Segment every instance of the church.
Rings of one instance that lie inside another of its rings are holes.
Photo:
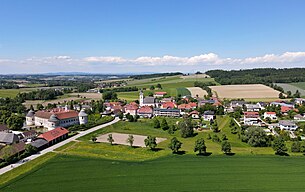
[[[145,106],[149,106],[155,108],[153,107],[157,107],[157,103],[155,98],[153,97],[148,96],[150,97],[144,97],[144,94],[142,90],[141,89],[139,97],[139,101],[140,107]]]

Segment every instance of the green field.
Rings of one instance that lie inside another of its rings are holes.
[[[291,91],[292,95],[293,94],[298,90],[300,92],[301,96],[305,96],[305,82],[300,82],[296,83],[275,83],[279,86],[283,88],[285,92],[290,91]]]
[[[305,175],[305,169],[304,158],[300,157],[255,156],[226,156],[222,155],[209,157],[189,155],[172,155],[159,159],[141,162],[118,161],[95,158],[81,157],[65,155],[59,155],[44,164],[6,184],[0,188],[4,192],[18,192],[29,191],[33,192],[52,191],[108,191],[175,191],[266,191],[304,191],[305,185],[304,179]]]

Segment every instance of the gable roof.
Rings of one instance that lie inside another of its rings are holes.
[[[17,135],[13,133],[1,132],[0,133],[0,143],[2,143],[11,144],[16,142],[20,140],[19,139]]]
[[[49,142],[66,134],[70,132],[66,129],[62,127],[57,127],[59,128],[56,128],[47,132],[44,133],[38,136],[39,138],[43,138]]]
[[[151,107],[147,106],[145,106],[141,107],[138,111],[138,114],[145,113],[147,113],[152,114],[153,110]]]
[[[49,119],[53,114],[56,115],[57,118],[61,120],[62,119],[67,119],[71,118],[78,117],[78,112],[73,110],[56,110],[54,109],[50,111],[37,111],[35,115],[37,117],[45,119]]]
[[[144,104],[155,104],[155,98],[153,97],[145,97],[143,101]]]
[[[176,104],[172,102],[164,102],[166,103],[162,103],[162,107],[165,108],[175,108],[176,106]]]

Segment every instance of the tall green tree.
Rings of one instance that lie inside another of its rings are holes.
[[[171,141],[169,145],[170,150],[171,149],[173,153],[177,153],[181,147],[182,145],[182,143],[175,137],[174,136],[171,140]]]
[[[183,121],[179,122],[178,127],[180,129],[181,133],[181,137],[185,138],[194,136],[194,131],[193,129],[194,125],[192,123],[191,119],[187,118],[189,119],[184,119]]]
[[[154,128],[160,128],[161,127],[160,124],[160,120],[159,122],[158,118],[155,117],[153,120]]]
[[[221,150],[226,154],[230,153],[231,151],[231,144],[226,140],[222,142],[221,145]]]
[[[272,148],[273,148],[276,154],[281,155],[286,154],[287,150],[288,150],[285,143],[284,139],[281,137],[276,137],[273,142]]]
[[[169,126],[165,118],[164,117],[161,121],[161,125],[160,125],[163,130],[168,130],[169,128]]]
[[[199,138],[201,139],[198,139],[195,141],[194,152],[197,152],[197,150],[199,155],[201,154],[205,154],[206,152],[206,148],[207,148],[205,144],[205,142],[203,138]]]
[[[23,126],[24,121],[24,117],[20,115],[12,114],[6,121],[7,126],[11,129],[14,130],[20,130]]]
[[[144,141],[146,147],[148,147],[152,150],[154,150],[155,149],[157,145],[156,141],[156,137],[152,136],[148,136]]]
[[[108,134],[107,142],[108,141],[112,146],[114,141],[112,134]]]

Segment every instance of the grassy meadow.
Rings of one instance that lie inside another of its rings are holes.
[[[214,156],[172,155],[154,160],[140,162],[108,160],[97,158],[66,155],[57,155],[44,164],[40,165],[32,170],[0,187],[0,191],[7,192],[32,191],[30,192],[53,191],[106,191],[110,192],[123,191],[224,191],[228,192],[233,191],[266,191],[270,192],[275,191],[304,191],[305,184],[303,181],[305,174],[305,169],[304,158],[298,157],[256,156],[226,156],[222,155]]]

